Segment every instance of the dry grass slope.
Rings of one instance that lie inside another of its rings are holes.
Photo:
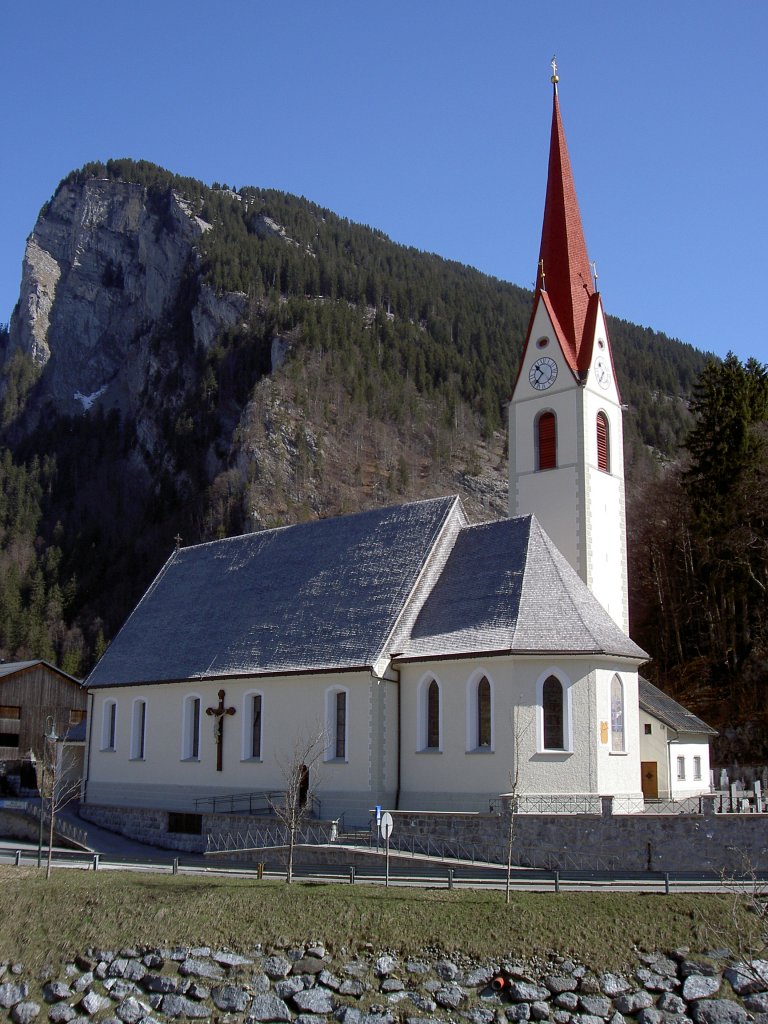
[[[0,960],[22,960],[30,967],[93,947],[114,949],[130,945],[207,945],[245,951],[256,943],[266,945],[322,941],[330,951],[355,950],[370,942],[374,948],[415,953],[429,946],[488,960],[505,956],[528,958],[544,956],[551,951],[576,957],[596,969],[617,968],[632,963],[636,949],[669,950],[685,946],[701,954],[714,945],[737,947],[750,921],[730,898],[711,896],[612,894],[516,894],[511,905],[505,908],[503,893],[374,887],[370,886],[285,884],[213,877],[203,879],[113,872],[57,871],[48,883],[35,869],[0,868]]]

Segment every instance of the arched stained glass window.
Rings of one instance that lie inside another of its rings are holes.
[[[614,675],[611,684],[611,749],[613,753],[623,753],[625,749],[624,699],[624,690],[623,685],[618,675]]]

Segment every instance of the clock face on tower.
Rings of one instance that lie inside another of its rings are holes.
[[[555,382],[558,372],[558,368],[556,362],[550,357],[544,356],[537,359],[532,365],[529,374],[529,383],[534,389],[542,391],[547,389]]]
[[[594,366],[595,374],[595,378],[600,387],[604,389],[607,389],[610,383],[610,372],[607,364],[604,358],[601,356],[596,359]]]

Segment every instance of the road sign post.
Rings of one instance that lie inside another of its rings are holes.
[[[385,863],[385,887],[389,886],[389,858],[390,838],[393,828],[393,820],[392,815],[388,812],[384,812],[381,817],[380,826],[381,833],[386,842]]]

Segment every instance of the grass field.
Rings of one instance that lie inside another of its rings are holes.
[[[298,884],[213,877],[207,878],[127,873],[60,870],[47,882],[36,870],[0,866],[0,961],[21,959],[30,966],[95,947],[114,949],[129,945],[207,945],[245,951],[257,943],[267,945],[322,941],[331,952],[354,951],[371,942],[374,948],[414,953],[429,947],[462,952],[475,958],[540,957],[552,952],[575,957],[595,968],[617,968],[633,962],[637,949],[668,950],[685,946],[702,953],[714,946],[737,948],[755,919],[726,896],[611,894],[515,894],[509,907],[499,892],[388,888],[379,886]]]

